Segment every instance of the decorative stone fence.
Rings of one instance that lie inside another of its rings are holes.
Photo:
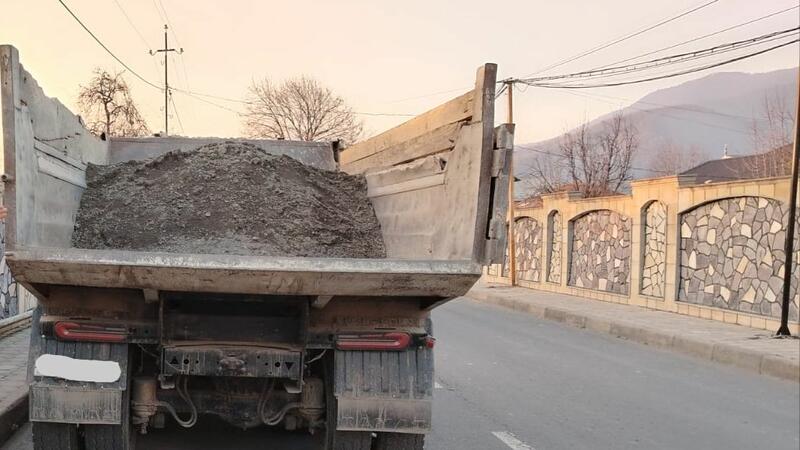
[[[0,221],[0,319],[11,317],[24,312],[36,306],[36,300],[32,295],[18,285],[5,261],[5,225]]]
[[[514,224],[516,279],[519,286],[662,310],[769,330],[777,330],[781,311],[782,283],[785,266],[784,248],[788,218],[789,178],[785,177],[698,185],[686,178],[666,177],[632,182],[631,195],[584,199],[577,193],[564,192],[542,196],[542,206],[516,209]],[[800,249],[796,249],[789,314],[791,331],[796,334],[800,328],[799,316]],[[488,281],[509,282],[508,257],[505,264],[487,267]]]

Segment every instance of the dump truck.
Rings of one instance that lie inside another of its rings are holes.
[[[383,259],[276,257],[81,249],[70,246],[76,215],[86,184],[86,164],[107,164],[154,157],[175,149],[190,149],[221,139],[172,137],[121,138],[92,136],[79,118],[55,98],[49,98],[20,63],[17,49],[0,45],[4,203],[10,211],[5,224],[5,258],[17,282],[36,297],[29,358],[29,412],[35,450],[78,449],[103,450],[135,448],[136,435],[159,432],[164,426],[190,430],[208,414],[239,428],[279,427],[326,450],[422,449],[431,424],[434,375],[432,309],[466,293],[481,275],[482,267],[504,256],[513,125],[493,123],[497,65],[486,64],[478,68],[475,88],[384,133],[342,149],[335,143],[247,140],[272,154],[289,156],[311,166],[366,176],[369,197],[381,226],[387,257]]]

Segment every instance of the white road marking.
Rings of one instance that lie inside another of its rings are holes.
[[[434,384],[434,388],[437,389],[442,389],[443,387],[439,382],[435,382]]]
[[[536,450],[531,446],[527,445],[518,439],[512,434],[508,432],[503,431],[501,432],[492,432],[492,434],[509,447],[513,450]]]

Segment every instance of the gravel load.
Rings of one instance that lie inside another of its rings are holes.
[[[385,250],[379,223],[367,194],[365,177],[313,168],[287,156],[275,156],[254,145],[235,142],[208,144],[191,151],[173,151],[150,160],[125,162],[106,166],[89,164],[86,175],[88,186],[82,197],[73,237],[73,247],[91,249],[119,249],[156,252],[310,257],[385,258]]]

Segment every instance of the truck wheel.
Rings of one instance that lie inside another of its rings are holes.
[[[131,366],[133,359],[129,352],[127,380],[127,388],[122,392],[121,413],[121,425],[82,425],[84,440],[84,450],[135,450],[136,429],[132,426],[130,418],[130,403],[132,372]]]
[[[77,426],[73,424],[59,423],[33,422],[32,425],[33,450],[80,450]]]
[[[129,425],[84,425],[84,438],[85,450],[133,450],[135,447],[135,434]]]
[[[361,432],[335,431],[333,450],[370,450],[371,448],[372,437],[370,432]]]
[[[130,421],[130,382],[128,388],[123,392],[121,421],[121,425],[82,425],[84,439],[84,450],[135,450],[135,444],[136,432]]]
[[[378,433],[375,450],[423,450],[424,448],[425,435],[421,434],[384,433]]]

